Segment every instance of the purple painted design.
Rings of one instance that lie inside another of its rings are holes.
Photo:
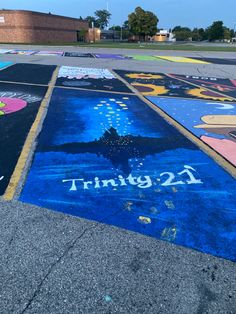
[[[107,59],[120,59],[118,60],[122,59],[124,60],[127,59],[132,59],[124,55],[118,54],[104,54],[100,53],[102,54],[94,54],[96,58]]]

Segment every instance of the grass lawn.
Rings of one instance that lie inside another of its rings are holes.
[[[152,50],[161,50],[165,51],[169,50],[176,51],[199,51],[232,52],[236,52],[236,44],[228,44],[228,46],[221,44],[216,45],[213,43],[212,45],[208,43],[209,44],[196,44],[198,43],[190,44],[192,43],[187,44],[183,43],[183,44],[174,43],[176,44],[156,43],[128,43],[110,42],[88,43],[80,43],[82,42],[74,43],[61,43],[33,43],[32,44],[18,43],[14,45],[20,45],[43,46],[47,47],[51,46],[55,46],[59,47],[62,46],[66,47],[67,46],[95,48],[107,48],[111,49],[115,48],[122,49],[129,49]],[[9,43],[1,43],[1,45],[13,45],[15,44]]]

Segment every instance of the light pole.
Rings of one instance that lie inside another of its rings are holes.
[[[95,38],[95,33],[94,22],[92,22],[93,38],[93,43],[95,43],[96,37]]]
[[[109,2],[107,0],[107,12],[109,12]],[[109,21],[108,19],[107,31],[109,28]]]

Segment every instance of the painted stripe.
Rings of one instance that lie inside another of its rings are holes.
[[[0,83],[14,84],[25,85],[37,86],[46,87],[49,85],[47,84],[42,84],[28,83],[24,82],[10,81],[4,81],[0,80]],[[8,67],[4,68],[5,69]]]
[[[133,93],[131,92],[125,92],[115,91],[103,90],[99,90],[84,88],[80,88],[68,86],[61,86],[57,85],[55,86],[56,88],[65,89],[77,90],[88,91],[92,91],[100,93],[105,93],[103,92],[110,94],[116,94],[133,95]],[[112,71],[110,70],[109,70],[110,72]]]
[[[9,201],[13,199],[15,195],[18,185],[20,181],[28,159],[34,143],[36,138],[39,133],[39,126],[43,121],[49,104],[49,100],[53,90],[58,75],[59,67],[57,67],[54,71],[53,75],[48,87],[47,93],[42,101],[40,106],[35,120],[29,132],[19,158],[16,166],[12,175],[8,186],[3,196],[3,199]]]

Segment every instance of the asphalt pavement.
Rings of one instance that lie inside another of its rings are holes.
[[[23,203],[16,200],[9,202],[0,200],[0,219],[1,223],[0,234],[0,313],[64,314],[81,313],[140,313],[155,314],[159,313],[198,314],[208,313],[217,314],[236,314],[236,264],[232,262],[125,230],[104,224],[66,215]],[[236,66],[218,65],[212,64],[208,65],[149,61],[92,59],[83,58],[1,55],[0,60],[18,62],[89,67],[146,71],[169,73],[236,78]],[[235,57],[235,53],[196,52],[130,51],[111,50],[110,53],[134,54],[218,57]],[[36,47],[32,49],[58,50],[88,52],[107,52],[107,50],[69,47]],[[20,49],[31,49],[32,47],[21,46],[13,47]],[[11,44],[3,47],[12,48]]]

